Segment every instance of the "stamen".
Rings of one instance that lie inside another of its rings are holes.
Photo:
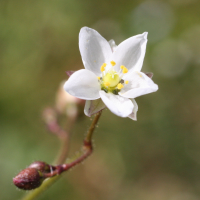
[[[112,66],[115,66],[117,64],[113,61],[110,62]]]
[[[122,69],[126,66],[121,65],[120,68]]]
[[[100,77],[97,77],[98,80],[100,80]]]
[[[128,70],[124,65],[122,73],[124,74],[128,72]]]
[[[101,69],[101,72],[105,71],[105,68],[107,64],[106,63],[102,63],[104,64],[102,65],[100,71]]]
[[[105,86],[109,86],[111,84],[109,82],[105,82],[104,84]]]
[[[125,84],[128,84],[129,82],[130,81],[125,81]]]
[[[122,89],[124,87],[120,82],[117,86],[118,89]]]

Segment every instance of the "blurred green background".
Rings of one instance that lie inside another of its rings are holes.
[[[36,160],[40,160],[52,163],[59,150],[59,140],[53,135],[48,133],[42,120],[41,113],[46,106],[54,106],[56,92],[61,81],[68,79],[65,71],[83,68],[78,46],[78,35],[81,27],[87,26],[95,29],[108,40],[114,39],[117,44],[127,38],[145,31],[149,32],[147,48],[143,71],[150,71],[154,73],[153,81],[159,85],[158,92],[143,96],[136,99],[139,107],[137,122],[115,116],[107,110],[103,112],[98,129],[95,133],[95,150],[93,155],[81,165],[69,172],[38,199],[43,200],[53,199],[62,200],[133,200],[200,200],[200,56],[200,2],[196,0],[168,0],[152,1],[130,0],[103,0],[99,1],[85,0],[0,0],[0,7],[0,166],[0,200],[12,200],[19,199],[27,193],[16,189],[12,182],[13,177],[32,162]],[[91,120],[85,116],[78,120],[71,139],[71,155],[80,148],[84,136]]]

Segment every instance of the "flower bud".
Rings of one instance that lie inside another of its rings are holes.
[[[84,105],[85,101],[86,100],[79,99],[71,95],[65,91],[63,87],[64,83],[65,82],[62,82],[59,87],[56,96],[56,108],[60,114],[61,113],[62,113],[67,115],[71,117],[77,115],[78,109],[78,105]]]
[[[23,170],[17,175],[17,176],[13,178],[13,183],[19,188],[25,190],[31,190],[36,188],[40,186],[42,183],[44,179],[42,172],[37,169],[33,168],[27,168]]]
[[[50,124],[55,123],[55,122],[57,119],[56,111],[53,109],[49,107],[48,107],[44,109],[43,114],[43,118],[46,124]]]

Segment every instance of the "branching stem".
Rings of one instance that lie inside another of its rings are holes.
[[[101,111],[97,113],[87,133],[83,143],[83,150],[81,155],[77,158],[72,161],[72,162],[55,166],[55,170],[53,172],[44,174],[45,178],[47,178],[40,187],[28,193],[22,200],[31,200],[35,199],[46,190],[62,176],[60,174],[66,171],[80,163],[87,158],[91,154],[93,150],[92,143],[92,136],[99,119],[101,115],[102,111]]]

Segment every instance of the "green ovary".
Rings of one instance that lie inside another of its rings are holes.
[[[109,87],[113,87],[117,86],[118,82],[119,84],[120,79],[119,75],[114,71],[110,71],[112,72],[108,72],[103,78],[103,82],[104,84],[109,83]]]

